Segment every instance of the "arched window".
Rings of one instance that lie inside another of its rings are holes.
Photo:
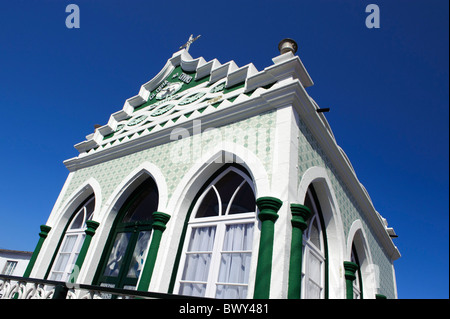
[[[357,252],[357,251],[354,244],[352,245],[351,262],[352,262],[358,265],[358,268],[355,274],[356,278],[353,282],[353,299],[363,299],[362,286],[362,280],[360,268],[361,267]]]
[[[229,167],[221,173],[203,190],[194,206],[189,223],[184,248],[177,279],[177,293],[185,295],[235,299],[247,297],[255,222],[256,204],[252,181],[246,174],[234,167]]]
[[[308,226],[304,232],[303,245],[302,287],[302,299],[318,299],[325,298],[325,279],[326,247],[325,236],[322,223],[320,205],[315,194],[312,185],[308,188],[304,204],[311,210],[312,214],[311,218],[308,221]]]
[[[153,219],[152,214],[158,209],[158,190],[153,178],[148,178],[132,193],[122,206],[116,218],[103,253],[100,265],[94,280],[96,284],[107,287],[130,289],[135,289],[143,266],[151,234]]]
[[[92,195],[80,205],[76,211],[72,216],[70,223],[66,230],[51,270],[49,279],[57,281],[67,281],[72,271],[77,258],[82,246],[85,237],[86,221],[92,219],[95,205],[95,197]]]

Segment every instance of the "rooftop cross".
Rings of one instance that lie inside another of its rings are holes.
[[[198,39],[201,35],[199,35],[194,38],[193,35],[194,34],[191,34],[188,41],[185,44],[181,46],[180,47],[179,49],[185,48],[186,50],[187,51],[188,51],[191,44]]]

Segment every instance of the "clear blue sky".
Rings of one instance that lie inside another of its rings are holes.
[[[0,103],[3,129],[0,138],[0,248],[32,251],[37,243],[39,226],[45,223],[68,174],[62,161],[78,155],[73,146],[92,132],[94,124],[106,124],[111,113],[121,109],[126,99],[137,94],[141,85],[156,75],[179,46],[185,43],[191,33],[203,35],[189,50],[193,57],[216,58],[222,63],[233,60],[240,66],[252,63],[260,70],[272,64],[271,58],[278,55],[277,43],[286,36],[295,39],[299,46],[298,53],[316,84],[307,90],[321,107],[332,108],[326,115],[338,142],[348,155],[361,182],[365,185],[377,209],[395,229],[399,237],[394,241],[403,256],[395,263],[399,298],[449,298],[449,248],[449,83],[448,0],[397,1],[313,0],[241,1],[108,1],[16,0],[0,2]],[[366,29],[366,5],[376,3],[380,9],[380,29]],[[66,29],[66,5],[76,3],[81,12],[79,29]]]

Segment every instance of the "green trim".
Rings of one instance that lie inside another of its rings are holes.
[[[291,222],[292,226],[292,233],[290,259],[288,289],[288,299],[300,299],[301,293],[302,263],[303,247],[303,233],[307,226],[307,221],[312,215],[312,213],[308,207],[300,204],[292,204],[290,205],[292,216]]]
[[[95,221],[91,220],[87,220],[86,222],[87,228],[85,231],[86,235],[81,249],[74,265],[74,268],[69,279],[69,282],[74,283],[76,283],[78,276],[85,259],[88,250],[93,236],[95,235],[95,232],[99,225],[99,223]]]
[[[184,73],[188,75],[193,77],[189,84],[184,83],[181,89],[176,93],[180,93],[188,89],[192,88],[205,82],[210,80],[210,76],[208,75],[199,79],[195,79],[196,72],[190,72],[182,70],[181,66],[177,66],[165,79],[161,81],[155,89],[149,94],[149,98],[146,102],[141,105],[134,108],[133,113],[155,103],[158,100],[154,99],[150,99],[151,96],[157,93],[157,88],[158,90],[159,85],[165,81],[168,83],[173,83],[182,81],[177,77],[181,74]]]
[[[160,212],[153,212],[153,222],[152,226],[153,230],[153,234],[147,257],[145,263],[137,289],[137,290],[142,291],[148,291],[149,286],[154,268],[161,240],[162,234],[166,228],[166,225],[170,218],[170,215]]]
[[[375,298],[378,299],[387,299],[387,297],[385,295],[381,294],[375,294]]]
[[[63,240],[64,240],[66,232],[71,223],[81,208],[90,200],[94,197],[94,194],[91,194],[73,211],[68,221],[65,226],[61,236],[56,247],[53,255],[44,277],[44,279],[47,279],[49,275],[53,265],[56,259],[61,245]]]
[[[51,229],[51,227],[46,225],[41,225],[40,228],[41,232],[39,233],[39,237],[40,237],[34,251],[32,255],[25,271],[23,275],[23,277],[28,278],[30,275],[38,256],[43,244],[49,233]]]
[[[357,264],[349,261],[344,261],[344,265],[346,284],[346,298],[349,299],[353,299],[353,282],[356,278],[356,274],[355,274],[358,269],[359,268]]]
[[[274,233],[274,224],[278,217],[277,213],[283,203],[280,199],[272,197],[262,197],[255,200],[259,210],[258,217],[262,223],[261,224],[261,232],[257,266],[256,273],[254,295],[254,299],[268,299],[270,295],[270,287],[272,264]]]
[[[108,278],[103,276],[106,265],[106,263],[112,248],[117,234],[121,232],[130,232],[133,234],[138,233],[142,231],[151,230],[152,220],[146,221],[140,221],[129,223],[122,223],[122,219],[127,212],[129,207],[134,203],[141,194],[148,187],[154,187],[158,190],[155,181],[149,176],[145,181],[140,184],[127,198],[117,214],[109,232],[108,238],[104,247],[96,272],[92,281],[92,285],[98,285],[102,282],[108,282]],[[124,259],[123,264],[124,266],[129,261],[133,252],[133,249],[128,249],[123,258]],[[125,270],[124,272],[113,280],[116,285],[117,281],[123,285],[133,284],[137,283],[131,283],[123,282],[123,275],[125,275]],[[138,236],[133,236],[128,243],[130,247],[135,245],[138,238]],[[115,287],[119,289],[123,287]]]

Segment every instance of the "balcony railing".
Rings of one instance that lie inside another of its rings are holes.
[[[104,287],[82,284],[74,284],[56,281],[12,276],[4,275],[0,275],[0,299],[110,299],[112,298],[123,299],[197,299],[198,298],[188,296],[149,292],[145,292],[133,290]]]

